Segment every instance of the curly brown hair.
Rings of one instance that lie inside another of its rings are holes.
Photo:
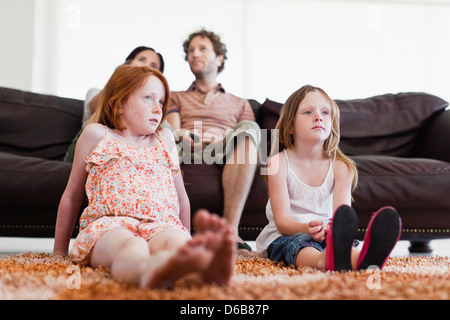
[[[185,54],[185,60],[188,61],[188,52],[189,46],[193,38],[199,36],[203,38],[208,38],[212,42],[214,50],[217,56],[221,55],[224,57],[223,61],[221,65],[218,69],[218,73],[224,70],[225,64],[225,60],[227,60],[227,49],[225,44],[221,42],[220,36],[213,32],[203,29],[200,30],[195,32],[189,35],[188,39],[183,43],[183,47]]]

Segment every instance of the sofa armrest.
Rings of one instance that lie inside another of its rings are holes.
[[[429,158],[449,162],[450,162],[450,109],[446,109],[445,111],[441,112],[429,122],[423,131],[419,145],[418,152],[418,157]]]

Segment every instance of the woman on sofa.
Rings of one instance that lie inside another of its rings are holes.
[[[150,67],[154,68],[158,70],[162,73],[164,72],[164,66],[165,66],[163,57],[160,53],[156,52],[152,47],[141,46],[134,49],[128,56],[125,60],[124,64],[135,65],[146,65]],[[90,120],[95,111],[98,102],[99,94],[101,90],[97,88],[92,88],[87,92],[86,97],[84,103],[83,126]]]
[[[267,166],[267,179],[270,198],[266,208],[266,213],[269,223],[258,236],[256,244],[259,253],[272,260],[279,261],[297,267],[301,265],[327,270],[342,271],[356,269],[365,269],[372,265],[376,265],[381,269],[400,236],[401,221],[396,211],[389,207],[384,208],[373,215],[369,225],[361,252],[353,246],[358,226],[356,214],[351,207],[351,194],[357,184],[357,170],[355,164],[338,147],[340,136],[339,107],[322,89],[307,85],[293,93],[282,108],[280,117],[276,127],[278,131],[278,144],[274,145],[271,158]]]
[[[166,113],[169,100],[169,88],[166,80],[160,72],[146,66],[132,66],[124,65],[117,68],[100,95],[98,106],[99,122],[86,126],[78,141],[71,173],[59,206],[56,226],[54,252],[56,258],[67,255],[70,238],[85,190],[90,202],[80,218],[80,231],[73,245],[71,253],[76,262],[88,264],[93,267],[103,266],[111,269],[111,274],[114,279],[131,283],[144,288],[170,287],[177,279],[189,273],[196,273],[206,282],[225,284],[231,279],[234,262],[234,251],[233,234],[226,221],[204,210],[197,213],[194,220],[197,232],[192,239],[190,233],[190,206],[180,170],[174,138],[170,130],[161,126],[161,121]]]
[[[152,47],[141,46],[134,49],[126,58],[124,64],[137,66],[142,65],[148,66],[158,70],[163,73],[165,65],[163,57],[160,53],[156,52]],[[73,161],[75,146],[78,139],[82,131],[86,124],[95,122],[94,115],[98,102],[101,89],[93,88],[87,92],[84,104],[84,110],[83,114],[82,127],[79,133],[75,137],[65,156],[64,161],[69,162]]]

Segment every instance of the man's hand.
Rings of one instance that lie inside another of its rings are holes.
[[[202,142],[203,142],[200,136],[195,133],[188,131],[190,130],[183,129],[179,129],[175,131],[175,132],[178,138],[178,141],[188,146],[190,146],[191,151],[194,151],[194,149],[202,149]]]

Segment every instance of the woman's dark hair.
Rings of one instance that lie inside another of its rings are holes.
[[[155,52],[159,57],[160,61],[160,66],[159,70],[162,74],[164,71],[164,60],[161,54],[157,52],[152,48],[144,46],[142,46],[135,48],[129,55],[125,61],[133,60],[139,53],[143,51],[148,50]]]

